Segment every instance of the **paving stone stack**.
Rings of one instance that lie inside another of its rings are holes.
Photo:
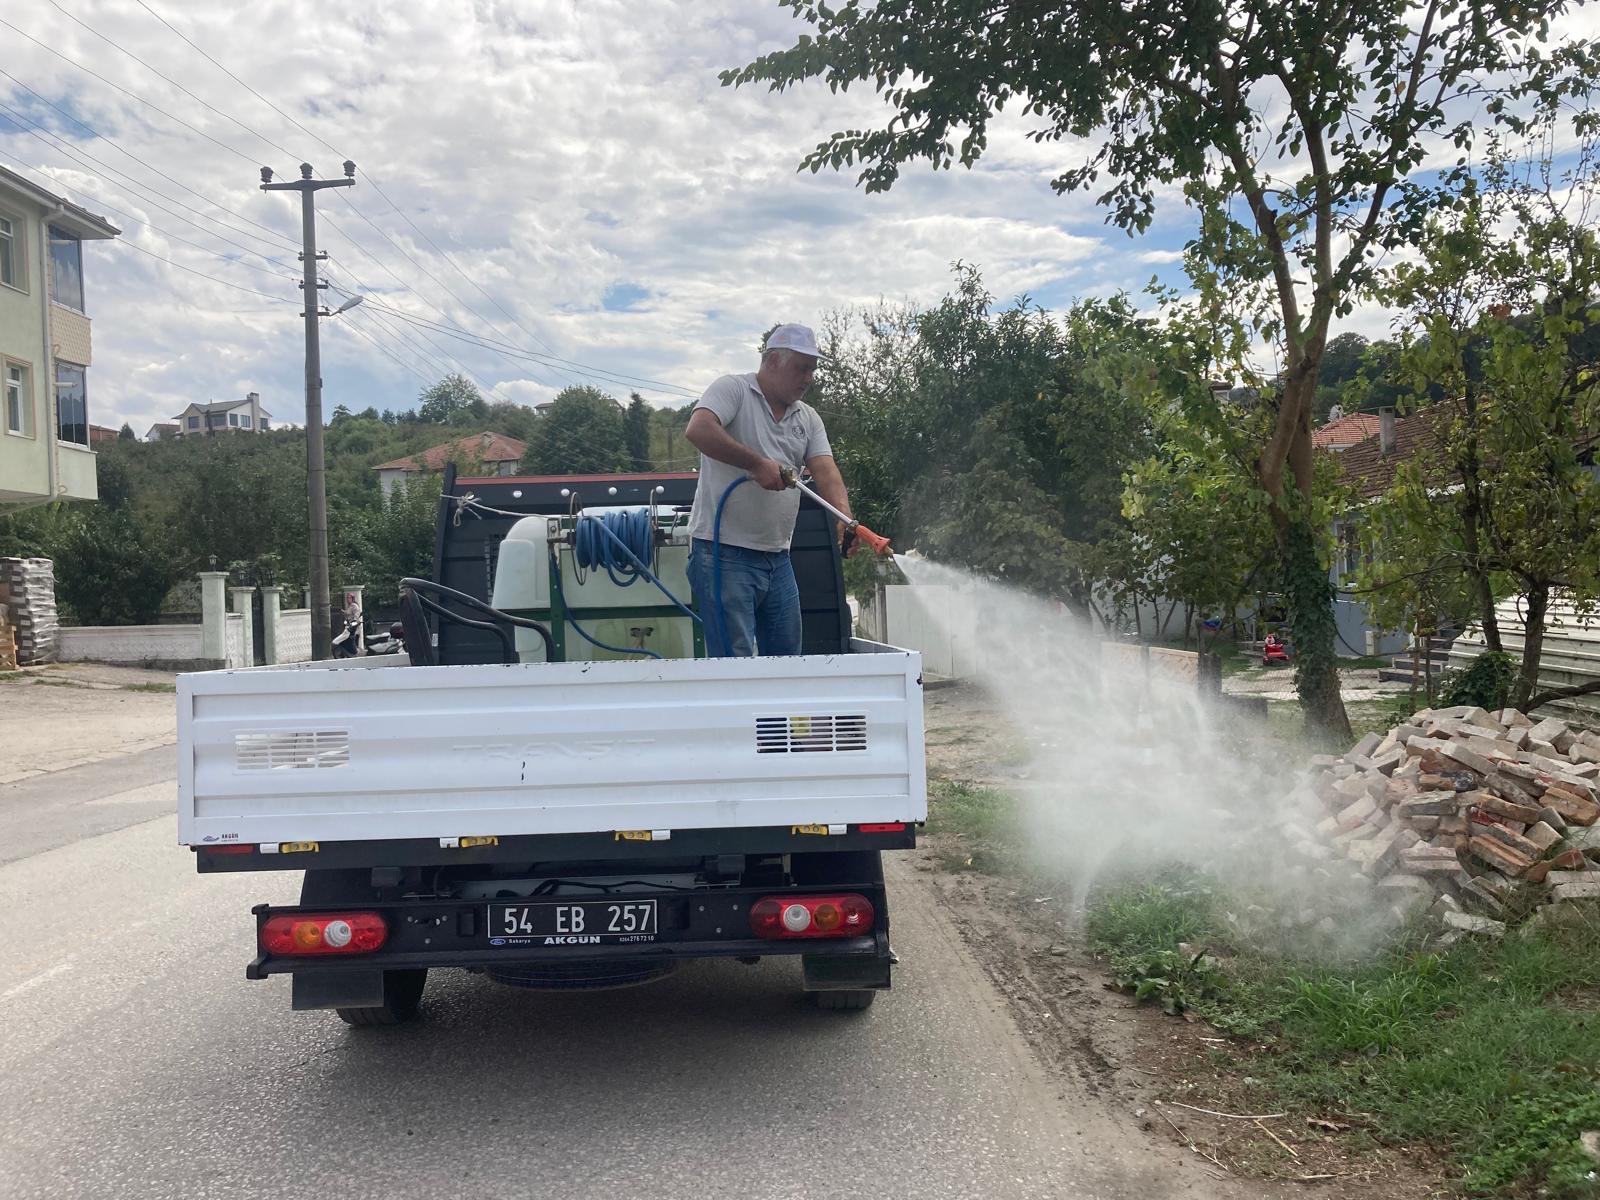
[[[0,558],[0,606],[6,607],[7,623],[14,631],[16,656],[22,666],[55,661],[58,653],[59,631],[52,561],[48,559]]]
[[[1370,733],[1342,757],[1316,756],[1313,788],[1328,816],[1316,827],[1324,846],[1354,863],[1399,905],[1424,904],[1447,929],[1446,941],[1468,933],[1500,934],[1509,920],[1519,920],[1551,904],[1600,900],[1600,733],[1575,729],[1556,718],[1536,722],[1513,708],[1495,712],[1465,706],[1419,712],[1384,736]]]

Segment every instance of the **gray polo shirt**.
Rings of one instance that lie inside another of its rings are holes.
[[[798,470],[811,457],[832,454],[822,420],[813,408],[801,401],[786,411],[781,422],[774,419],[753,373],[720,377],[708,388],[695,407],[710,410],[734,439],[760,454]],[[724,508],[720,533],[722,543],[763,551],[787,551],[792,538],[800,497],[797,489],[769,492],[753,481],[735,489]],[[711,541],[718,502],[729,484],[747,472],[702,454],[690,528],[692,537]]]

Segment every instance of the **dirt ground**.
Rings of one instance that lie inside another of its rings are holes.
[[[176,704],[173,673],[91,664],[54,664],[0,674],[0,783],[9,783],[37,774],[172,744],[176,742]],[[85,692],[94,692],[92,707],[86,704]]]
[[[967,856],[957,834],[935,832],[916,850],[918,869],[928,872],[956,924],[1012,1008],[1019,1026],[1042,1058],[1061,1074],[1074,1076],[1105,1103],[1129,1109],[1148,1129],[1169,1137],[1228,1175],[1301,1183],[1306,1191],[1365,1200],[1419,1200],[1456,1194],[1417,1150],[1380,1147],[1363,1134],[1361,1114],[1329,1115],[1319,1124],[1260,1113],[1239,1096],[1247,1088],[1236,1057],[1243,1048],[1201,1021],[1168,1016],[1117,991],[1089,949],[1063,896],[1065,881],[1034,877],[1024,867],[991,874],[963,867]],[[979,688],[966,684],[932,689],[925,695],[929,776],[1007,789],[1030,785],[1025,748],[1008,741],[1002,717]]]

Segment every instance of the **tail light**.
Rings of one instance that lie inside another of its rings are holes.
[[[774,939],[852,937],[871,932],[875,916],[873,906],[867,898],[858,894],[835,895],[780,897],[765,897],[751,906],[750,919],[753,932],[760,938]]]
[[[271,954],[283,956],[298,956],[369,953],[382,947],[387,939],[387,926],[379,914],[371,912],[317,914],[281,914],[269,917],[258,934],[261,948]]]

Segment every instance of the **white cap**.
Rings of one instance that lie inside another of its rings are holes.
[[[766,350],[786,349],[815,358],[826,357],[818,348],[812,328],[799,324],[780,324],[770,334],[766,343]]]

